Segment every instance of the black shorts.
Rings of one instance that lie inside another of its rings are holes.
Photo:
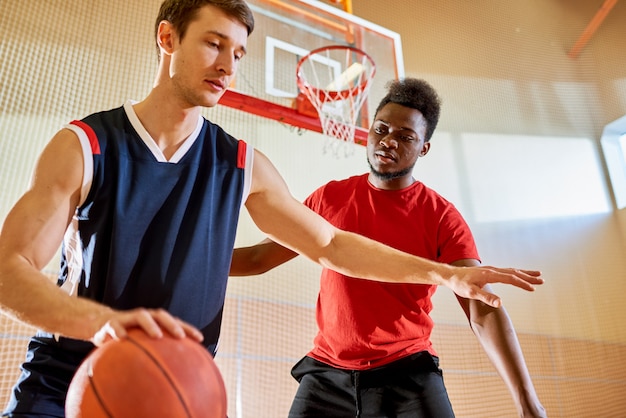
[[[418,418],[422,417],[451,418],[454,414],[443,380],[438,358],[427,352],[421,352],[378,368],[361,371],[338,369],[306,356],[293,367],[292,374],[300,383],[289,413],[290,418],[336,417],[341,418],[355,417],[364,418]]]
[[[64,408],[67,391],[72,378],[79,365],[94,347],[92,343],[60,337],[58,341],[48,335],[44,336],[38,335],[29,342],[26,360],[21,366],[22,372],[12,392],[7,406],[2,416],[13,418],[63,418],[65,414]]]

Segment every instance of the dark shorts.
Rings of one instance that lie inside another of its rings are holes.
[[[29,344],[25,362],[21,366],[22,373],[14,387],[6,408],[2,416],[14,418],[61,418],[65,416],[64,407],[67,390],[77,368],[94,346],[87,342],[61,338],[57,341],[49,336],[37,336],[32,338]]]
[[[306,356],[293,367],[292,374],[300,383],[289,414],[290,418],[310,417],[339,418],[357,417],[362,418],[428,418],[452,418],[454,414],[443,380],[442,372],[439,368],[439,359],[426,352],[420,352],[379,368],[362,371],[338,369]]]

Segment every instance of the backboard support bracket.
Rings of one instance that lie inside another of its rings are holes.
[[[320,133],[324,132],[319,118],[306,115],[299,112],[295,109],[291,109],[256,97],[243,94],[229,88],[220,99],[219,104],[259,116],[271,119],[291,125]],[[355,130],[355,138],[354,143],[361,145],[366,145],[368,132],[366,129],[357,126]]]

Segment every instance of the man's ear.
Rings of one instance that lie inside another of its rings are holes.
[[[167,21],[163,20],[159,24],[157,32],[157,43],[161,51],[161,55],[166,54],[172,54],[174,47],[174,29],[171,23]]]
[[[430,147],[430,143],[429,141],[424,143],[421,151],[420,152],[419,156],[422,157],[426,155],[429,151]]]

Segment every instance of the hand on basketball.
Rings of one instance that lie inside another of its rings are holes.
[[[479,300],[488,305],[498,309],[501,305],[501,299],[496,295],[484,289],[485,285],[492,283],[502,283],[512,285],[528,291],[534,291],[536,285],[544,284],[539,271],[527,270],[522,270],[510,268],[501,268],[486,266],[479,267],[457,267],[455,274],[449,280],[447,284],[456,294],[462,297]]]
[[[184,338],[186,336],[199,342],[203,340],[203,335],[197,328],[173,316],[163,309],[154,309],[136,308],[136,309],[125,311],[113,311],[106,322],[96,333],[91,340],[97,347],[111,340],[115,340],[127,337],[127,331],[132,328],[140,328],[148,335],[153,338],[162,338],[164,331],[177,338]]]

